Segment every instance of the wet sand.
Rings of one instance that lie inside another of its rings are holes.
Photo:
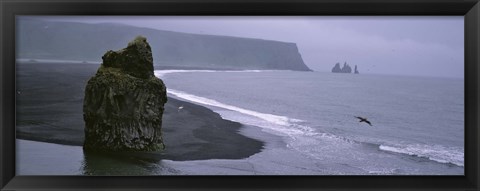
[[[83,104],[84,89],[88,79],[94,75],[99,65],[95,64],[71,64],[23,63],[17,65],[16,71],[17,81],[17,125],[16,130],[18,139],[22,139],[77,146],[82,146],[84,137]],[[246,158],[261,151],[265,144],[258,140],[247,137],[239,133],[240,129],[245,128],[243,124],[223,119],[219,115],[208,108],[169,97],[165,107],[162,129],[164,142],[167,150],[154,154],[157,159],[166,159],[178,161],[212,159],[239,159]],[[184,108],[179,110],[180,105]]]

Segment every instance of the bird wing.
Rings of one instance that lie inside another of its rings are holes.
[[[366,121],[367,119],[367,118],[355,116],[357,118],[361,120],[362,121]]]
[[[371,122],[366,120],[364,121],[369,124],[371,126],[372,126]]]

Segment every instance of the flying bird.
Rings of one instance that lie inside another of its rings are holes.
[[[371,126],[372,126],[371,122],[367,120],[367,118],[355,116],[356,119],[357,117],[360,121],[358,122],[364,122],[370,125]]]
[[[179,107],[178,106],[178,111],[179,111],[185,107],[182,105]]]

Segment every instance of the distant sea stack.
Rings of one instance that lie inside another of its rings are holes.
[[[345,62],[342,68],[340,68],[340,63],[336,63],[334,67],[332,68],[332,72],[335,73],[351,73],[352,71],[351,67]],[[357,69],[355,66],[355,70]]]
[[[153,60],[151,48],[147,42],[145,37],[139,36],[129,43],[126,48],[116,51],[107,51],[102,58],[103,62],[95,75],[89,80],[85,89],[85,95],[83,108],[85,125],[85,133],[84,150],[89,151],[156,151],[164,149],[161,128],[162,130],[162,117],[164,110],[164,105],[167,101],[166,92],[166,88],[162,80],[154,76],[153,67]]]
[[[342,70],[340,66],[340,63],[336,63],[334,67],[332,68],[332,72],[335,73],[342,73]]]
[[[357,68],[357,65],[355,65],[354,74],[359,74],[359,72]]]

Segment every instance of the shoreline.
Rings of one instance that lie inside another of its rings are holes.
[[[17,64],[17,139],[21,139],[66,145],[82,146],[84,133],[83,108],[83,97],[85,84],[95,73],[99,65],[89,64],[21,64]],[[178,161],[215,159],[241,159],[246,158],[262,151],[265,145],[262,141],[242,135],[240,131],[247,126],[240,123],[224,119],[217,113],[205,107],[173,98],[169,96],[163,116],[162,130],[164,142],[167,148],[163,151],[154,152],[154,158]],[[177,109],[183,105],[183,110]]]

